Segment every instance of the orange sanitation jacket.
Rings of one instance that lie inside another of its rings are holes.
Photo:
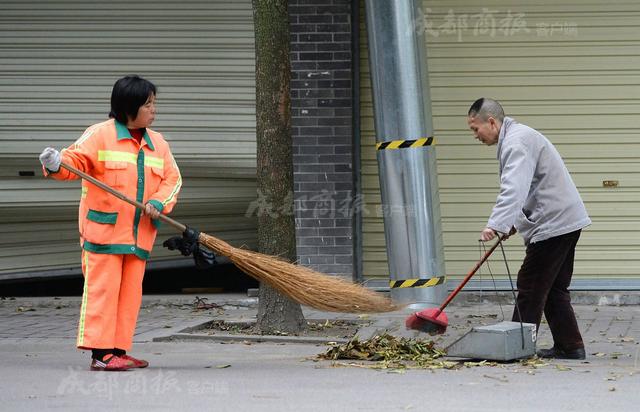
[[[164,214],[170,213],[174,206],[182,183],[180,172],[170,151],[169,146],[160,133],[147,128],[140,144],[132,137],[125,125],[113,119],[89,127],[75,143],[61,152],[63,162],[91,175],[129,197],[143,203],[149,202]],[[108,254],[133,254],[142,259],[147,259],[154,243],[158,221],[153,221],[138,209],[88,182],[83,181],[79,213],[79,225],[82,248],[90,252]],[[50,173],[51,177],[60,180],[76,179],[79,177],[61,167],[57,173]]]

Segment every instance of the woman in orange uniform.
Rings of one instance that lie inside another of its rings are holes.
[[[45,174],[59,180],[71,180],[79,177],[60,167],[61,161],[93,176],[126,195],[146,205],[144,212],[83,180],[79,210],[79,223],[84,285],[77,341],[77,348],[92,350],[91,370],[119,371],[147,367],[149,363],[126,354],[131,347],[142,296],[142,283],[146,262],[155,241],[158,215],[171,213],[181,186],[181,176],[167,143],[161,134],[148,128],[155,119],[156,86],[139,76],[132,75],[119,79],[112,88],[110,120],[90,126],[75,143],[60,152],[53,148],[45,148],[40,157]]]

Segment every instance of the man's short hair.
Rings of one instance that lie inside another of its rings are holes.
[[[109,114],[109,118],[115,118],[117,121],[126,125],[130,119],[135,120],[140,107],[145,104],[151,94],[156,94],[156,86],[151,82],[136,75],[130,75],[117,80],[113,87],[111,97],[111,110]]]
[[[487,121],[489,117],[492,117],[502,123],[505,116],[503,108],[498,102],[492,99],[488,98],[479,98],[472,104],[468,112],[468,117],[479,117],[483,121]]]

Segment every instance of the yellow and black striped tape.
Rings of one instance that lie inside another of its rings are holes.
[[[414,140],[397,140],[382,142],[376,144],[376,150],[395,149],[412,148],[435,145],[435,141],[434,137],[429,137],[427,138],[422,138]]]
[[[445,279],[445,276],[442,276],[425,279],[420,279],[394,280],[390,280],[390,288],[422,288],[436,286],[444,283]]]

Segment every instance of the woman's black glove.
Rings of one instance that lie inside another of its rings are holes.
[[[200,269],[205,269],[210,267],[217,263],[213,252],[207,248],[199,245],[198,240],[200,232],[195,229],[187,227],[182,236],[171,237],[163,242],[163,246],[168,248],[170,250],[179,250],[183,256],[193,255],[196,266]]]

